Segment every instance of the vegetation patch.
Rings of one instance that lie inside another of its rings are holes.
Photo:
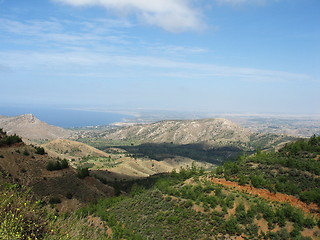
[[[46,167],[46,168],[48,171],[52,171],[64,169],[69,167],[68,161],[65,159],[61,160],[53,161],[49,161]]]
[[[6,131],[5,133],[1,127],[0,130],[0,147],[3,146],[8,146],[18,143],[22,142],[22,139],[18,136],[16,134],[8,136],[7,134],[6,136]]]
[[[80,210],[79,213],[84,216],[93,214],[102,218],[114,230],[113,238],[118,239],[124,238],[131,239],[206,239],[218,237],[225,238],[229,236],[240,236],[250,239],[264,238],[281,239],[286,236],[295,239],[307,239],[301,233],[306,229],[312,229],[315,235],[320,233],[317,226],[319,219],[306,214],[302,211],[287,204],[276,204],[263,199],[223,187],[206,180],[206,173],[201,169],[194,166],[188,169],[183,169],[178,173],[174,171],[170,174],[157,177],[148,182],[131,185],[130,195],[100,200],[97,204],[92,204]],[[267,230],[262,230],[261,220],[267,224]],[[293,229],[288,228],[289,224],[293,225]]]
[[[266,152],[258,151],[254,156],[248,156],[244,155],[239,157],[238,161],[225,163],[224,165],[217,168],[215,172],[216,176],[224,177],[227,180],[235,181],[242,185],[247,184],[257,188],[265,188],[272,192],[278,192],[300,197],[298,198],[307,204],[312,203],[320,204],[320,194],[319,190],[320,186],[320,161],[315,158],[320,154],[320,137],[314,136],[307,140],[300,140],[296,142],[288,144],[277,152]]]

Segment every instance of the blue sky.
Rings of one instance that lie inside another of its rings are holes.
[[[238,113],[275,113],[320,114],[320,0],[114,0],[0,0],[0,81],[1,85],[0,104],[8,106],[19,106],[26,105],[65,108],[79,108],[109,110],[131,110],[136,109]]]

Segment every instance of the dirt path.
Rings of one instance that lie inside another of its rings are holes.
[[[228,181],[224,179],[216,178],[211,178],[211,181],[217,184],[220,184],[225,186],[229,188],[233,188],[253,195],[257,195],[260,197],[271,201],[284,202],[290,203],[291,205],[301,209],[305,212],[310,213],[319,217],[320,215],[319,213],[314,213],[319,210],[319,206],[313,203],[309,205],[301,201],[295,197],[293,196],[281,193],[271,193],[269,190],[265,189],[261,189],[255,188],[251,186],[246,185],[242,186],[235,182]]]

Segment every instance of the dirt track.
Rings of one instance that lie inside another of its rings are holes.
[[[246,185],[242,186],[235,182],[228,181],[224,179],[216,178],[211,178],[211,181],[217,184],[220,184],[229,188],[234,188],[241,191],[254,195],[258,195],[260,197],[271,201],[284,202],[290,203],[291,205],[301,209],[305,212],[310,213],[314,215],[320,216],[320,214],[315,212],[319,210],[319,206],[313,203],[309,205],[301,201],[293,196],[281,193],[272,193],[266,189],[261,189],[255,188],[251,186]]]

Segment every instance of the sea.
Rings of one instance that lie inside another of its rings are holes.
[[[65,109],[46,107],[38,107],[26,106],[22,107],[16,106],[0,106],[0,115],[9,116],[14,116],[31,113],[37,118],[51,125],[57,126],[65,128],[73,128],[88,127],[105,125],[109,125],[116,122],[121,122],[128,118],[132,118],[132,116],[116,113],[111,112],[91,111],[85,110]]]

